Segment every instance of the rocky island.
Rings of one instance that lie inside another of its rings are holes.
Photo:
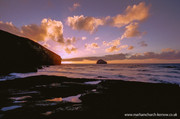
[[[44,47],[37,43],[27,38],[17,36],[7,32],[0,30],[0,72],[1,74],[15,72],[28,72],[35,71],[40,67],[43,65],[60,65],[61,63],[61,57],[53,52]]]
[[[101,59],[99,60],[98,60],[96,64],[107,64],[107,62]]]

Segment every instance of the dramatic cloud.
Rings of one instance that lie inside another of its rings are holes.
[[[136,23],[132,23],[125,27],[126,29],[124,33],[121,38],[121,39],[125,38],[138,37],[143,35],[144,33],[139,32],[138,29],[138,23],[134,22]]]
[[[68,9],[71,11],[75,11],[79,6],[80,8],[80,4],[78,3],[74,3],[72,7]]]
[[[147,47],[148,45],[149,44],[145,43],[145,41],[142,41],[138,43],[141,47]]]
[[[146,2],[140,2],[139,4],[131,6],[129,6],[125,9],[124,13],[120,14],[117,15],[113,17],[109,16],[99,18],[81,15],[79,16],[68,17],[67,19],[67,23],[73,30],[77,30],[82,31],[80,30],[86,31],[92,33],[97,30],[98,27],[100,26],[104,26],[104,25],[108,26],[119,27],[117,28],[125,27],[125,31],[121,37],[120,39],[114,40],[110,42],[103,41],[103,45],[106,46],[110,46],[105,51],[110,53],[111,52],[116,52],[122,49],[124,47],[120,47],[120,40],[124,39],[125,38],[140,37],[145,34],[145,32],[141,32],[138,30],[139,24],[142,20],[143,21],[148,18],[149,14],[149,10],[150,6],[148,6],[144,3]],[[148,45],[144,42],[142,42],[140,45],[144,47]],[[133,46],[128,48],[130,50],[132,50],[134,48]],[[96,37],[95,40],[98,40],[99,38],[100,37]],[[82,38],[82,40],[85,40],[85,38]]]
[[[21,27],[21,31],[22,35],[36,41],[45,41],[50,39],[60,43],[64,43],[63,32],[63,25],[61,21],[59,21],[48,19],[44,19],[42,20],[40,25],[33,24],[27,25]]]
[[[19,29],[16,27],[10,22],[11,23],[5,22],[7,23],[0,22],[0,29],[10,32],[14,34],[26,37],[31,39],[35,41],[45,41],[49,39],[56,41],[60,43],[64,43],[63,32],[63,25],[61,21],[59,21],[48,19],[44,19],[42,20],[40,25],[35,24],[25,25],[23,26]]]
[[[41,41],[44,46],[48,48],[52,47],[47,43],[47,41],[52,40],[59,43],[59,45],[63,46],[60,48],[63,49],[68,53],[70,53],[78,50],[73,46],[74,47],[69,47],[76,42],[76,41],[75,37],[69,38],[64,38],[63,35],[63,25],[61,21],[51,20],[53,19],[48,19],[44,18],[41,22],[41,24],[39,25],[35,24],[25,25],[20,28],[15,27],[11,22],[7,22],[5,23],[1,21],[0,22],[0,29],[3,30],[7,31],[20,36],[26,37],[33,40],[37,42]],[[67,48],[65,47],[70,46]]]
[[[134,49],[134,46],[130,46],[129,45],[128,50],[130,50]]]
[[[26,25],[21,27],[21,32],[22,36],[24,36],[31,39],[35,41],[45,41],[45,39],[48,35],[47,36],[47,31],[45,27],[46,26],[39,26],[35,24],[30,24],[32,25]]]
[[[85,17],[82,15],[80,16],[68,17],[67,20],[68,25],[73,29],[76,30],[82,30],[87,31],[91,33],[92,33],[96,30],[98,26],[103,25],[104,25],[104,21],[101,19],[93,17]]]
[[[104,18],[86,17],[85,18],[82,14],[81,16],[68,17],[67,20],[69,26],[73,28],[71,29],[78,30],[83,30],[88,31],[92,33],[98,26],[103,25],[110,25],[116,27],[121,27],[129,24],[130,23],[141,21],[142,21],[148,18],[149,14],[149,6],[146,6],[144,2],[142,2],[137,5],[129,6],[128,6],[125,11],[124,14],[118,14],[117,16],[113,17],[108,16]]]
[[[119,14],[116,16],[112,18],[108,17],[106,18],[110,20],[108,22],[113,26],[117,27],[121,27],[130,23],[134,21],[142,21],[148,18],[149,14],[149,6],[146,6],[144,2],[139,3],[138,5],[128,6],[126,9],[124,14]]]
[[[82,37],[82,40],[86,40],[88,38],[86,37]]]

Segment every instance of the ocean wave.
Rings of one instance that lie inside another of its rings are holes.
[[[79,78],[98,79],[102,79],[123,80],[131,81],[148,82],[155,82],[160,83],[158,82],[164,83],[168,83],[166,82],[172,83],[172,81],[178,84],[180,84],[180,74],[179,70],[177,70],[180,66],[180,64],[111,64],[101,66],[103,65],[89,64],[91,65],[84,64],[80,64],[74,65],[76,64],[70,65],[71,64],[66,65],[65,64],[61,65],[58,65],[46,67],[43,68],[38,70],[38,72],[22,73],[12,73],[8,75],[0,77],[0,81],[13,80],[11,79],[20,78],[42,75],[55,76],[63,76],[71,78]]]

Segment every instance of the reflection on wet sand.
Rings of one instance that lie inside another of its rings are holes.
[[[51,112],[53,111],[48,111],[44,113],[41,113],[46,116],[47,116],[53,113]]]
[[[102,81],[97,80],[99,81],[89,81],[84,83],[84,84],[88,84],[95,85],[100,83]]]
[[[179,85],[165,84],[157,84],[147,83],[133,82],[110,80],[105,80],[79,79],[74,79],[62,77],[52,76],[37,76],[35,77],[30,77],[22,79],[17,79],[9,81],[4,82],[0,82],[0,92],[1,96],[0,101],[0,118],[5,119],[11,119],[15,118],[20,119],[49,119],[62,118],[69,119],[76,118],[80,119],[91,118],[103,118],[110,119],[114,116],[115,119],[120,118],[119,115],[122,115],[128,111],[141,112],[145,110],[150,111],[159,111],[163,110],[168,112],[169,111],[176,112],[179,105],[180,96],[176,94],[179,94]],[[152,98],[156,99],[158,100],[152,100]],[[82,116],[87,115],[89,116]]]
[[[66,97],[64,98],[60,97],[58,98],[48,99],[45,101],[59,102],[63,101],[68,102],[77,103],[81,103],[81,100],[79,99],[81,95],[82,94],[77,94],[79,95]]]
[[[47,99],[46,101],[59,102],[63,101],[62,100],[61,96],[60,98]]]
[[[81,95],[82,94],[79,94],[75,96],[71,96],[69,97],[63,98],[63,102],[64,101],[75,103],[81,103],[81,100],[79,99]]]
[[[23,100],[29,98],[33,98],[30,96],[22,96],[20,97],[12,97],[9,99],[16,100],[16,101]]]
[[[21,107],[23,106],[17,105],[12,105],[14,106],[5,107],[1,108],[1,111],[7,111],[16,109]]]

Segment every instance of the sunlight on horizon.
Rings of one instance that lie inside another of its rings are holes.
[[[110,64],[149,64],[147,63],[151,64],[156,63],[154,64],[159,63],[179,63],[180,61],[180,60],[169,60],[171,61],[167,60],[163,60],[151,59],[148,59],[144,60],[110,60],[108,61],[107,59],[107,63]],[[81,61],[62,61],[62,64],[96,64],[97,61],[85,60]]]
[[[60,63],[65,64],[72,64],[74,62],[68,61],[63,61]]]
[[[31,6],[34,4],[23,4],[20,2],[14,3],[12,2],[2,1],[0,9],[0,14],[2,14],[0,21],[0,29],[12,33],[16,35],[25,37],[37,42],[48,49],[59,55],[63,59],[75,59],[75,61],[65,62],[63,60],[62,64],[72,64],[76,63],[81,64],[94,64],[95,62],[94,57],[98,57],[106,60],[110,60],[109,63],[140,63],[159,62],[162,60],[167,63],[172,62],[177,62],[180,58],[180,49],[178,44],[180,44],[179,35],[179,27],[175,24],[179,24],[179,9],[178,2],[170,2],[135,0],[126,0],[104,1],[96,1],[96,4],[88,4],[92,1],[85,0],[86,2],[79,2],[72,7],[72,2],[64,1],[64,4],[56,4],[61,2],[60,1],[52,2],[54,9],[50,10],[44,17],[44,10],[40,11],[38,6],[45,4],[45,2],[36,1],[37,6]],[[15,3],[16,6],[23,6],[34,8],[27,13],[26,9],[18,18],[15,13],[19,13],[18,7],[13,7]],[[82,61],[88,57],[87,59],[92,61]],[[161,7],[156,5],[161,3]],[[103,6],[109,6],[108,9]],[[9,4],[9,6],[3,5],[4,4]],[[34,3],[33,1],[29,1],[30,3]],[[37,14],[33,14],[35,10]],[[150,60],[154,58],[158,60]],[[76,59],[82,59],[79,61]],[[126,59],[132,59],[131,61]],[[113,61],[118,60],[120,61]]]

